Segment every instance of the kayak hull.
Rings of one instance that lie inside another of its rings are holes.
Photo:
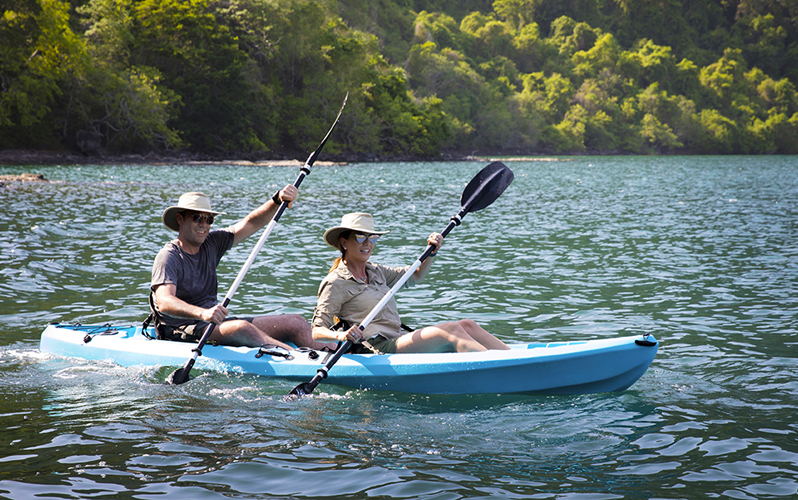
[[[480,394],[495,393],[550,394],[578,394],[621,391],[631,386],[646,372],[658,349],[658,342],[651,336],[633,336],[608,339],[548,343],[510,344],[511,349],[469,353],[436,353],[342,356],[330,371],[325,383],[363,389],[435,394]],[[123,326],[50,324],[41,334],[40,351],[60,356],[96,360],[110,360],[121,366],[184,366],[196,344],[151,339],[143,335],[141,326]],[[285,351],[253,348],[205,345],[193,369],[243,373],[302,382],[308,382],[325,362],[327,353],[309,350],[292,351],[287,358]]]

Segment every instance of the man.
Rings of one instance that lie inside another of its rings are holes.
[[[329,345],[312,340],[309,323],[300,315],[275,315],[246,318],[228,317],[228,310],[217,301],[218,287],[216,269],[223,255],[231,248],[267,225],[273,218],[283,201],[287,201],[290,209],[299,192],[295,186],[288,185],[240,221],[222,230],[210,230],[215,218],[223,213],[213,211],[208,197],[202,193],[194,192],[183,194],[176,205],[166,209],[161,218],[166,227],[178,233],[177,238],[166,244],[159,252],[153,264],[151,287],[153,293],[158,337],[163,339],[198,342],[209,322],[216,325],[208,341],[224,345],[257,347],[268,343],[290,349],[286,342],[321,350]]]

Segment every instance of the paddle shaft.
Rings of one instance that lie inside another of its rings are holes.
[[[283,201],[280,205],[277,212],[267,226],[224,298],[222,306],[227,308],[238,288],[254,262],[257,255],[264,245],[288,205],[288,201]],[[167,382],[175,384],[181,384],[188,380],[189,374],[198,357],[202,355],[202,349],[209,339],[216,325],[210,322],[206,327],[196,347],[192,350],[192,354],[182,369],[174,371]],[[348,91],[336,119],[316,150],[311,153],[302,167],[294,185],[298,189],[305,177],[310,174],[310,168],[315,162],[321,150],[326,143],[339,120],[348,99]]]

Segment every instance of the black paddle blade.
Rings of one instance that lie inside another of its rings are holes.
[[[190,379],[190,374],[185,367],[181,367],[173,372],[168,377],[165,382],[168,385],[178,385],[182,384],[186,382]]]
[[[494,202],[504,191],[514,179],[514,174],[508,167],[501,162],[497,161],[490,164],[483,168],[468,184],[461,197],[461,205],[464,211],[463,215],[469,212],[475,212],[485,208]]]
[[[299,399],[304,396],[308,395],[312,393],[316,385],[311,386],[311,383],[302,383],[297,386],[289,392],[289,394],[283,397],[283,401],[288,402],[294,401]]]
[[[288,395],[284,397],[283,401],[292,401],[298,399],[303,396],[312,393],[322,380],[327,377],[328,372],[343,354],[347,352],[353,344],[350,340],[345,341],[327,361],[323,367],[319,368],[316,374],[309,382],[301,384],[295,387]]]

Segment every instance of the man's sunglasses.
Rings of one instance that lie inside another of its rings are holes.
[[[366,235],[364,234],[354,234],[354,236],[358,244],[362,244],[368,239],[372,244],[376,244],[377,240],[379,239],[381,235],[377,234]]]
[[[194,223],[200,223],[207,222],[208,225],[212,225],[214,222],[214,216],[212,215],[200,213],[194,213],[191,217]],[[184,218],[187,215],[184,213]]]

